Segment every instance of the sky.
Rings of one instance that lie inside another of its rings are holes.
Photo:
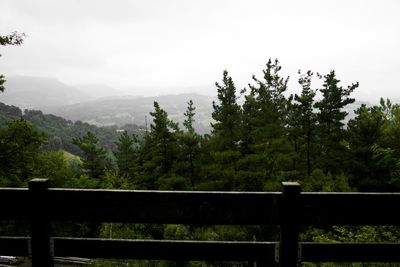
[[[24,45],[17,47],[0,47],[0,73],[7,75],[23,75],[56,78],[67,84],[104,84],[133,95],[159,95],[195,92],[201,94],[216,95],[215,83],[222,79],[223,70],[227,69],[239,90],[251,83],[253,74],[260,78],[269,58],[280,60],[283,76],[290,76],[290,93],[297,93],[301,90],[297,82],[299,69],[304,71],[310,70],[324,74],[334,69],[343,86],[359,81],[360,86],[354,94],[357,99],[375,101],[380,97],[399,98],[400,70],[400,1],[396,0],[305,0],[301,1],[277,0],[248,0],[244,1],[226,0],[133,0],[0,0],[0,34],[4,35],[16,31],[26,33]]]

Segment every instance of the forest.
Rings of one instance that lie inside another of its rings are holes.
[[[213,103],[211,134],[198,135],[193,127],[196,116],[196,107],[192,100],[188,99],[183,126],[169,119],[167,112],[155,101],[154,110],[150,112],[151,122],[148,129],[131,124],[121,128],[113,127],[99,127],[78,121],[74,122],[52,115],[33,110],[22,111],[16,107],[0,104],[1,131],[1,163],[0,174],[2,186],[25,186],[31,177],[48,177],[56,187],[124,188],[129,189],[173,190],[263,191],[279,191],[281,181],[299,181],[305,191],[371,191],[394,192],[399,190],[399,130],[400,106],[382,98],[379,105],[373,106],[362,105],[355,111],[356,117],[346,121],[347,113],[342,109],[356,100],[350,94],[358,87],[358,83],[342,86],[334,70],[324,75],[299,72],[298,83],[302,90],[300,94],[287,95],[288,77],[280,77],[281,66],[278,61],[268,60],[262,79],[253,76],[253,84],[239,92],[227,71],[223,72],[222,81],[215,83],[219,99]],[[312,81],[318,79],[322,80],[322,88],[313,88]]]

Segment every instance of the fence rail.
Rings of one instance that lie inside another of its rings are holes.
[[[297,266],[299,262],[349,262],[353,261],[376,262],[400,262],[400,243],[306,243],[298,241],[299,226],[304,225],[326,226],[333,225],[400,225],[400,217],[395,208],[400,206],[400,194],[394,193],[301,193],[299,183],[283,183],[283,191],[274,193],[218,192],[137,191],[133,190],[97,190],[57,189],[49,188],[49,182],[45,179],[33,179],[29,184],[29,189],[20,189],[0,188],[0,203],[4,203],[0,215],[0,220],[30,220],[31,230],[31,237],[0,237],[0,255],[32,256],[32,267],[54,266],[54,257],[121,258],[144,259],[230,261],[254,261],[261,265]],[[86,222],[124,222],[135,223],[217,225],[280,225],[280,242],[184,241],[158,240],[119,240],[51,237],[51,225],[52,221]]]

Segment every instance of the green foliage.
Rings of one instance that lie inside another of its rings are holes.
[[[314,102],[314,98],[317,92],[311,88],[311,83],[313,75],[312,71],[308,71],[306,75],[302,74],[299,70],[300,79],[299,77],[298,83],[302,86],[302,91],[301,95],[292,95],[289,100],[288,117],[288,126],[289,136],[294,150],[298,156],[293,158],[294,168],[300,170],[305,168],[307,175],[310,175],[312,171],[312,165],[315,154],[315,146],[316,139],[315,134],[317,117],[313,110]]]
[[[332,172],[338,172],[343,171],[343,167],[348,159],[348,151],[345,145],[341,142],[344,138],[345,132],[343,121],[348,113],[342,110],[346,105],[353,103],[356,100],[348,96],[360,85],[357,82],[345,88],[339,85],[340,80],[336,78],[335,70],[330,72],[330,73],[324,76],[324,82],[323,87],[320,91],[323,97],[321,100],[315,103],[314,107],[319,109],[319,113],[317,114],[319,147],[320,154],[317,163],[319,168],[323,169],[325,173]]]
[[[23,119],[18,119],[7,123],[6,126],[0,129],[0,179],[2,186],[26,186],[28,179],[32,178],[35,170],[35,163],[37,162],[39,154],[39,148],[45,141],[43,134],[37,131],[30,123]]]
[[[193,126],[194,121],[195,123],[194,117],[195,113],[195,109],[196,109],[193,105],[193,101],[191,100],[187,103],[188,105],[186,112],[184,113],[185,119],[183,123],[183,124],[189,133],[194,134],[195,132]]]
[[[303,191],[320,192],[346,192],[353,191],[349,186],[348,180],[347,176],[343,174],[335,175],[329,174],[331,173],[325,174],[321,169],[315,169],[311,174],[311,175],[306,177],[303,183],[302,188]]]
[[[217,151],[218,150],[236,150],[240,139],[241,113],[241,107],[237,103],[236,88],[231,77],[228,75],[228,71],[223,71],[223,84],[221,85],[217,83],[216,84],[218,94],[217,95],[219,103],[212,102],[214,110],[212,116],[215,122],[211,124],[213,131],[213,143]]]
[[[58,151],[54,152],[44,152],[39,154],[36,161],[35,166],[33,173],[34,177],[45,177],[51,180],[51,187],[63,187],[67,180],[77,175],[70,166],[64,152],[62,151]],[[73,159],[69,159],[70,161]]]
[[[124,178],[132,178],[134,175],[135,165],[137,156],[137,152],[138,140],[136,135],[129,136],[125,130],[121,135],[116,143],[117,147],[117,151],[114,153],[116,157],[119,174]]]
[[[160,175],[167,174],[171,169],[174,159],[174,153],[176,146],[176,137],[175,133],[179,131],[177,124],[168,118],[167,112],[160,108],[159,104],[156,102],[154,102],[155,111],[150,113],[153,118],[153,122],[150,126],[151,130],[150,135],[150,141],[152,145],[152,159],[156,161],[160,166]]]
[[[84,170],[88,173],[89,177],[94,178],[99,178],[103,175],[106,168],[106,151],[102,148],[97,145],[98,141],[97,137],[91,132],[87,132],[85,136],[73,139],[73,143],[79,147],[82,151],[84,155],[82,159],[82,166]]]

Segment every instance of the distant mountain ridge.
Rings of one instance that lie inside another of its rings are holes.
[[[156,100],[163,109],[167,111],[169,118],[179,123],[181,127],[184,119],[184,113],[186,110],[188,101],[192,100],[196,109],[195,121],[194,126],[197,132],[201,134],[210,133],[210,127],[213,97],[196,94],[182,94],[178,95],[168,95],[153,97],[128,97],[109,98],[68,105],[57,107],[48,107],[45,111],[74,121],[79,120],[100,126],[110,125],[114,124],[120,126],[130,123],[143,126],[151,124],[151,117],[149,113],[154,110],[153,104]]]
[[[24,109],[28,108],[31,109],[41,109],[48,106],[57,106],[82,102],[82,101],[86,101],[91,98],[88,94],[78,89],[63,83],[53,78],[21,76],[11,76],[6,78],[7,80],[5,85],[7,89],[0,96],[0,101],[10,105],[14,105]]]
[[[33,109],[56,115],[74,121],[78,120],[99,126],[108,126],[113,125],[122,126],[126,124],[134,124],[142,126],[150,125],[151,121],[151,117],[149,113],[154,110],[153,104],[156,100],[163,109],[167,111],[170,118],[182,125],[188,101],[193,100],[196,111],[194,127],[199,134],[210,133],[210,127],[212,108],[212,102],[214,98],[208,96],[197,94],[166,95],[154,97],[123,96],[122,92],[108,86],[100,84],[82,85],[77,85],[71,86],[63,83],[53,78],[34,77],[24,76],[9,76],[7,79],[5,92],[0,94],[0,102],[16,106],[22,109]]]
[[[106,85],[100,84],[92,84],[68,85],[54,78],[48,77],[15,76],[14,76],[6,77],[6,90],[0,96],[0,101],[8,104],[17,106],[23,109],[38,109],[42,110],[48,107],[53,107],[74,104],[114,96],[122,96],[124,93]]]

